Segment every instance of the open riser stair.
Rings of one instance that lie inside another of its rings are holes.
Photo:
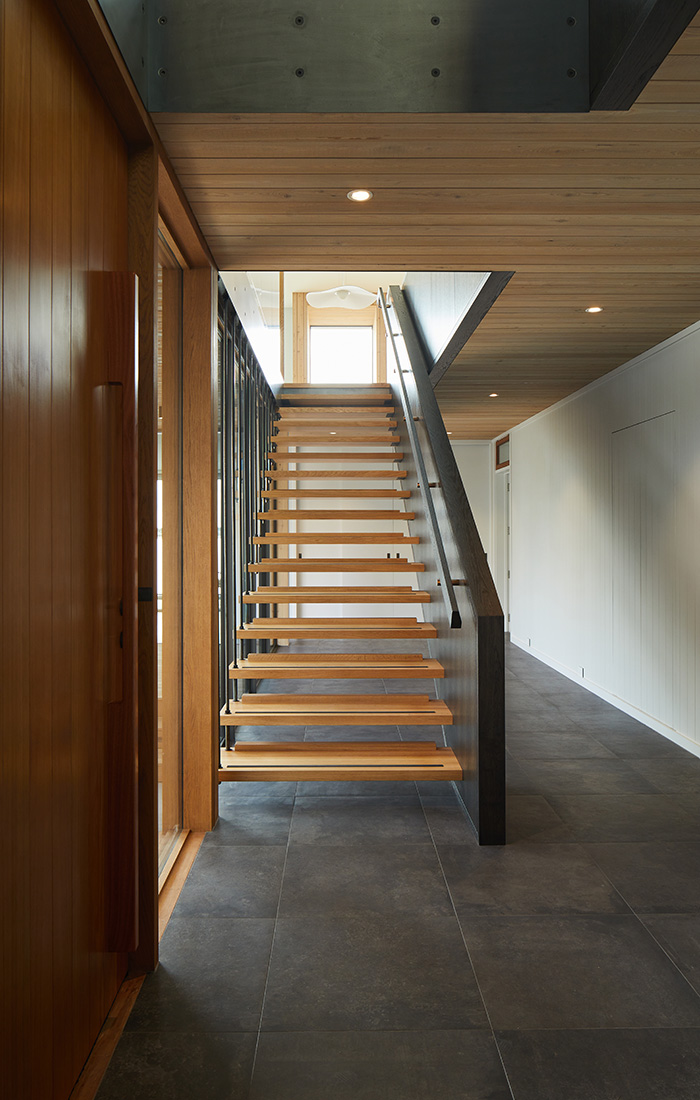
[[[253,543],[260,557],[246,566],[251,586],[241,599],[253,612],[239,632],[239,638],[280,644],[275,652],[250,654],[229,667],[233,696],[219,716],[224,727],[270,727],[270,740],[238,740],[221,752],[220,781],[349,780],[461,780],[462,770],[451,748],[435,741],[342,740],[342,727],[448,727],[453,713],[433,688],[446,675],[441,662],[392,643],[425,642],[438,635],[429,618],[430,593],[412,584],[381,583],[382,575],[424,573],[425,563],[413,560],[413,546],[420,557],[420,538],[395,527],[416,518],[407,503],[415,487],[407,486],[399,443],[397,412],[389,385],[321,386],[285,384],[278,393],[279,416],[268,457]],[[313,692],[245,691],[260,681],[287,680],[313,681]],[[387,694],[337,693],[338,680],[353,688],[353,681],[399,681]],[[304,740],[304,729],[320,726],[338,728],[338,741]],[[274,741],[275,726],[299,727],[299,741]],[[363,575],[351,584],[326,583],[315,574]],[[418,603],[425,613],[420,617],[395,611]],[[425,688],[401,693],[401,681],[419,681]],[[371,614],[352,614],[352,605],[376,608]],[[343,643],[361,651],[343,653]],[[342,487],[323,486],[323,482],[342,482]],[[357,643],[372,642],[364,653]]]

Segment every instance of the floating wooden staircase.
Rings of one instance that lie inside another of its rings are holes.
[[[276,446],[267,456],[276,469],[267,471],[262,497],[270,506],[256,515],[260,528],[252,543],[266,547],[383,546],[394,548],[384,556],[272,557],[248,565],[252,583],[258,573],[281,581],[252,587],[242,602],[267,608],[315,605],[375,605],[429,604],[429,593],[408,585],[326,585],[307,579],[321,573],[422,573],[426,567],[394,549],[419,544],[419,538],[401,532],[376,530],[375,522],[413,520],[415,513],[397,508],[364,506],[367,500],[406,500],[412,490],[400,487],[407,473],[393,465],[405,456],[392,446],[400,441],[389,385],[320,387],[297,384],[282,387]],[[461,780],[463,773],[451,749],[433,742],[303,741],[295,742],[236,742],[234,748],[222,750],[219,780]],[[244,694],[224,707],[219,718],[223,726],[269,727],[450,726],[453,717],[446,703],[427,694],[288,694],[271,692]],[[419,653],[338,653],[308,652],[305,646],[299,651],[252,654],[230,668],[231,681],[295,680],[439,680],[445,676],[442,664]],[[243,637],[276,641],[338,640],[346,642],[415,639],[425,641],[438,636],[434,626],[413,616],[295,617],[255,617],[242,629]],[[373,523],[363,531],[287,530],[290,521]],[[364,502],[356,508],[305,507],[299,502],[349,500],[353,498]],[[343,480],[343,488],[307,488],[308,481]],[[379,451],[351,450],[377,442],[389,449]],[[288,574],[307,574],[298,585],[288,583]],[[371,488],[349,488],[349,481],[372,482]],[[394,488],[376,487],[384,481],[395,481]],[[293,447],[324,449],[294,451]],[[371,461],[371,469],[357,468]]]

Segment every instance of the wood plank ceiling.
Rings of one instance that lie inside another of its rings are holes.
[[[491,438],[700,319],[700,17],[696,17],[630,111],[566,115],[154,115],[155,122],[220,269],[351,270],[514,270],[515,276],[436,390],[453,438]],[[368,187],[375,195],[367,205],[350,204],[345,195],[351,187]],[[585,314],[588,305],[603,306],[601,314]]]

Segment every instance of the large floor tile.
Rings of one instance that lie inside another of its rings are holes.
[[[201,1034],[124,1032],[97,1095],[98,1100],[195,1100],[247,1100],[256,1040],[256,1034],[231,1034],[221,1033]]]
[[[587,723],[588,732],[615,754],[620,757],[650,758],[655,757],[674,757],[684,760],[688,754],[673,742],[652,730],[623,715],[613,722],[607,720],[591,721]]]
[[[369,842],[382,843],[428,843],[430,838],[423,810],[414,794],[404,798],[381,799],[376,797],[356,798],[296,797],[289,844],[340,845],[365,844]]]
[[[352,797],[371,798],[418,798],[415,782],[411,781],[350,781],[298,781],[298,797],[307,797],[312,796],[333,798],[337,797],[348,798]]]
[[[286,850],[286,846],[234,845],[216,845],[207,847],[203,845],[189,874],[177,903],[177,917],[275,917],[279,900]]]
[[[512,1100],[493,1037],[487,1032],[470,1030],[417,1032],[264,1033],[260,1040],[250,1100],[429,1100]]]
[[[676,915],[648,915],[643,917],[643,923],[698,992],[700,993],[700,915],[696,913],[691,915],[684,914]]]
[[[694,1029],[642,1029],[506,1032],[498,1033],[497,1040],[515,1097],[519,1100],[695,1100],[700,1094],[700,1032]]]
[[[630,768],[643,777],[658,790],[673,796],[679,793],[697,795],[700,805],[700,759],[685,752],[682,758],[674,757],[665,757],[634,759],[629,760]]]
[[[655,1027],[700,1027],[700,999],[635,916],[507,917],[492,914],[462,919],[469,950],[492,1024],[497,1029]]]
[[[556,811],[572,830],[577,839],[585,841],[639,841],[700,839],[700,823],[695,822],[670,797],[657,793],[640,794],[588,794],[584,795],[562,794],[549,794],[548,799]]]
[[[383,845],[374,843],[369,846],[358,845],[330,846],[295,845],[289,849],[280,904],[280,917],[300,917],[304,915],[350,915],[364,912],[390,915],[440,913],[448,917],[453,911],[433,844]]]
[[[175,915],[169,922],[160,944],[160,964],[157,971],[148,975],[126,1026],[128,1031],[197,1032],[253,1031],[258,1029],[274,927],[274,919],[179,918]]]
[[[628,908],[602,872],[577,844],[521,844],[502,847],[486,847],[465,849],[464,845],[439,847],[440,857],[449,889],[459,916],[486,913],[502,914],[629,913]]]
[[[483,1028],[488,1024],[456,918],[422,914],[409,920],[375,914],[358,916],[306,917],[278,920],[262,1025],[264,1031],[421,1030]]]
[[[303,739],[307,741],[376,741],[381,742],[385,741],[398,742],[400,739],[397,726],[307,726]]]
[[[539,791],[545,793],[599,794],[636,793],[653,793],[657,788],[627,762],[618,758],[609,759],[587,758],[570,760],[561,759],[555,760],[527,759],[521,766],[529,781]]]
[[[286,844],[291,823],[293,794],[288,801],[275,799],[274,783],[266,784],[270,797],[265,799],[261,794],[259,799],[225,799],[220,796],[220,816],[215,828],[205,836],[203,847],[238,845],[275,845]],[[235,786],[247,786],[250,784],[242,783]]]
[[[614,759],[614,754],[597,740],[582,732],[554,729],[550,730],[534,730],[527,732],[508,731],[507,740],[508,751],[519,763],[531,759],[570,759],[601,758]]]
[[[438,845],[445,844],[474,846],[478,845],[475,829],[462,806],[455,802],[449,802],[438,799],[424,799],[423,803],[425,815],[432,839]]]
[[[219,783],[219,805],[222,812],[226,809],[233,808],[253,802],[293,804],[296,793],[296,782],[231,782]]]
[[[508,795],[506,807],[506,821],[507,843],[512,844],[523,841],[547,843],[558,843],[575,840],[574,834],[543,795]]]
[[[653,841],[638,843],[603,843],[586,845],[587,851],[634,910],[641,913],[700,913],[700,842],[673,842]]]

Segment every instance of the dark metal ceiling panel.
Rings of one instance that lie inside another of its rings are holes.
[[[188,0],[164,0],[155,7],[151,1],[149,12],[150,55],[148,108],[154,111],[245,112],[492,112],[579,111],[588,109],[588,0],[539,0],[535,3],[510,0],[404,0],[398,5],[382,5],[373,0],[299,0],[210,0],[195,4]]]

